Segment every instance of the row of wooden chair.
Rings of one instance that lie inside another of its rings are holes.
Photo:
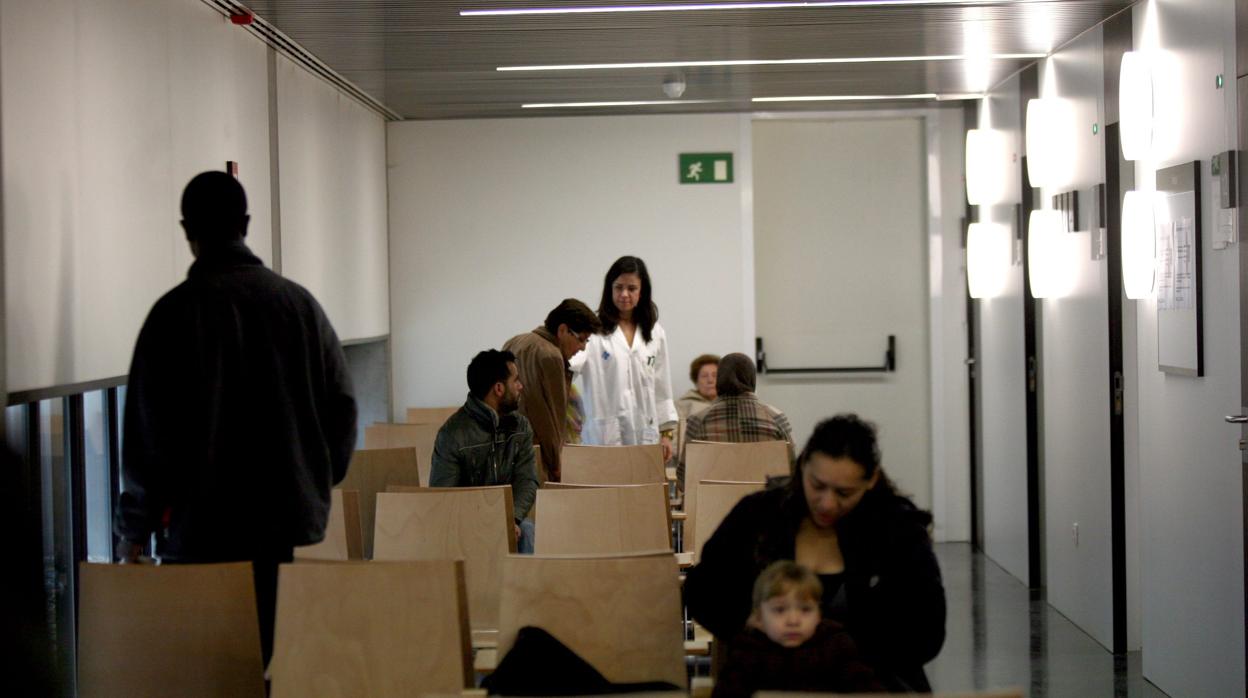
[[[406,696],[433,693],[457,694],[473,685],[465,563],[461,561],[432,561],[324,563],[296,562],[280,568],[274,655],[269,667],[273,696]],[[265,696],[251,570],[247,563],[204,565],[111,565],[84,563],[81,568],[82,609],[78,656],[80,690],[84,696]],[[543,627],[614,682],[663,681],[685,686],[679,587],[675,562],[670,553],[632,556],[578,557],[506,556],[502,559],[498,653],[505,654],[522,626]]]
[[[357,451],[341,487],[345,490],[357,490],[360,494],[360,523],[364,532],[364,557],[371,557],[374,525],[374,497],[390,485],[420,486],[428,483],[433,444],[438,426],[430,424],[375,424],[366,429],[366,449]],[[705,480],[732,482],[763,482],[769,477],[788,474],[787,446],[782,442],[752,443],[692,443],[688,445],[686,485],[683,506],[684,540],[697,541],[697,511],[699,483]],[[563,449],[563,482],[576,484],[617,485],[665,483],[667,479],[659,445],[607,447],[566,445]]]

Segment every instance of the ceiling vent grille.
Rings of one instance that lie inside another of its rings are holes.
[[[402,120],[402,116],[367,94],[289,37],[260,17],[255,15],[244,4],[230,0],[202,0],[206,4],[220,12],[227,17],[243,14],[253,15],[253,20],[243,27],[275,50],[328,82],[363,105],[389,120]]]

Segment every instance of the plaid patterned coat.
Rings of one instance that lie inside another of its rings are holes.
[[[787,417],[779,410],[760,401],[754,392],[747,392],[734,396],[721,396],[702,412],[690,416],[687,421],[677,471],[678,488],[684,490],[686,464],[684,445],[692,441],[733,442],[786,441],[789,445],[789,458],[791,463],[795,458],[791,430]]]

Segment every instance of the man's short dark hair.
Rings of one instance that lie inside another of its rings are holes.
[[[183,221],[188,229],[187,234],[194,239],[208,242],[234,239],[244,234],[247,217],[247,201],[245,191],[236,178],[224,172],[208,171],[197,175],[186,185],[181,200],[181,210]]]
[[[545,320],[545,329],[553,335],[557,333],[559,325],[566,324],[570,331],[577,334],[585,332],[593,334],[601,332],[602,328],[601,322],[595,313],[584,303],[576,299],[569,298],[564,300],[548,314]]]
[[[478,353],[469,364],[467,371],[468,384],[472,395],[479,399],[483,399],[498,382],[506,382],[510,375],[509,364],[516,361],[514,354],[508,351],[490,349]]]

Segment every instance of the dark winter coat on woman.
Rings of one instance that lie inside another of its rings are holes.
[[[858,506],[835,525],[845,566],[840,589],[825,591],[822,604],[823,617],[842,623],[881,680],[895,688],[927,692],[930,688],[922,667],[937,655],[944,643],[946,607],[941,576],[927,529],[932,516],[883,485],[866,492]],[[684,587],[685,602],[692,617],[719,638],[731,638],[743,629],[752,608],[752,587],[757,576],[770,562],[795,559],[795,537],[808,510],[800,487],[780,486],[745,497],[729,514],[703,548],[698,565],[689,570]]]

